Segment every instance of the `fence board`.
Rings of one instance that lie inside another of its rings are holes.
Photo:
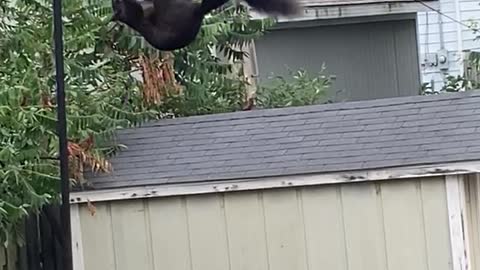
[[[446,185],[438,183],[444,183],[443,179],[439,177],[434,180],[421,182],[421,191],[423,206],[425,233],[426,237],[428,269],[442,270],[446,270],[450,269],[449,264],[452,261],[450,249],[449,250],[450,240],[449,231],[447,226],[438,226],[438,224],[443,224],[448,223],[448,214],[446,198]],[[469,269],[476,269],[474,266]]]
[[[224,195],[225,207],[225,212],[228,242],[228,247],[230,252],[231,266],[230,270],[264,270],[268,269],[267,250],[267,246],[265,234],[264,216],[261,198],[257,192],[245,193],[229,193]]]
[[[63,240],[61,232],[60,219],[60,208],[56,205],[50,205],[43,208],[39,215],[33,214],[26,218],[22,226],[24,230],[24,245],[20,246],[11,244],[6,248],[0,245],[0,270],[62,270],[63,268],[61,257],[63,253]]]
[[[42,254],[42,265],[43,265],[45,269],[55,269],[55,265],[53,253],[54,249],[54,236],[52,230],[52,229],[48,220],[45,216],[41,216],[39,222],[41,233],[40,238],[41,236],[41,247],[43,251]]]
[[[148,220],[146,216],[144,202],[140,200],[136,200],[132,201],[124,201],[111,206],[113,240],[116,245],[114,246],[116,266],[118,270],[129,270],[134,269],[149,270],[153,270],[153,260],[149,243],[146,220]]]
[[[10,245],[7,249],[7,270],[17,270],[17,247],[12,245]]]
[[[95,215],[92,216],[91,212],[86,207],[82,207],[79,209],[80,221],[81,219],[80,225],[82,232],[82,240],[85,269],[91,270],[116,269],[115,262],[114,246],[112,234],[112,226],[111,207],[106,203],[95,203],[96,210]],[[97,248],[101,242],[101,249],[97,249]],[[86,230],[89,228],[96,228],[93,230]]]
[[[302,188],[302,193],[305,225],[307,244],[307,254],[309,266],[308,269],[325,269],[348,270],[346,252],[343,216],[342,201],[340,190],[340,186],[332,186],[323,187],[308,187]]]
[[[227,234],[225,224],[224,205],[220,195],[216,194],[213,196],[195,196],[186,198],[186,205],[190,239],[190,243],[192,263],[192,269],[197,270],[201,269],[218,270],[222,270],[230,268]]]
[[[6,264],[6,259],[5,252],[6,252],[4,248],[0,246],[0,269],[3,269]]]
[[[168,198],[154,199],[148,203],[148,213],[150,217],[151,226],[152,246],[154,257],[154,262],[155,270],[165,269],[174,270],[191,270],[191,260],[189,244],[189,236],[188,232],[186,208],[184,199],[180,197],[170,197]]]
[[[383,270],[387,268],[385,240],[383,216],[379,194],[379,183],[374,184],[365,182],[352,185],[350,184],[341,186],[341,192],[343,208],[343,212],[348,269],[351,270]]]
[[[27,264],[29,270],[40,270],[40,258],[39,245],[38,224],[38,220],[36,215],[31,215],[26,221],[25,235],[26,241]]]
[[[276,190],[269,190],[263,193],[263,201],[265,220],[265,225],[268,255],[268,259],[270,263],[270,269],[281,270],[306,269],[307,267],[305,238],[302,211],[299,203],[297,191],[293,189],[280,189]]]
[[[385,239],[387,250],[387,261],[389,270],[396,270],[420,268],[421,269],[428,269],[427,264],[426,246],[421,196],[420,191],[420,182],[408,181],[393,181],[381,183],[381,194],[383,205],[385,232]],[[410,237],[409,241],[404,240]],[[409,216],[409,220],[404,219]]]
[[[18,254],[17,247],[11,245],[7,248],[3,248],[5,247],[0,246],[0,270],[21,270],[18,266]]]
[[[18,266],[18,270],[30,270],[28,267],[28,259],[25,245],[21,245],[23,246],[19,247],[17,257]]]

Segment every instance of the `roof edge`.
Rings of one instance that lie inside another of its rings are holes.
[[[222,181],[209,181],[189,183],[173,184],[166,184],[147,186],[143,186],[72,192],[70,200],[71,204],[78,204],[92,202],[100,202],[122,200],[189,195],[255,190],[292,187],[362,182],[388,180],[397,180],[452,175],[460,175],[480,173],[480,161],[476,161],[432,164],[428,165],[384,168],[346,172],[311,174],[304,174],[285,176],[258,178],[242,179]]]
[[[161,119],[145,123],[139,126],[121,130],[130,130],[145,127],[152,127],[172,125],[205,122],[251,118],[266,117],[273,117],[286,115],[308,113],[313,111],[318,112],[347,110],[389,106],[404,104],[425,103],[434,102],[444,100],[454,100],[480,96],[480,91],[471,90],[468,91],[425,96],[419,95],[402,97],[384,98],[368,100],[339,102],[334,103],[286,107],[280,108],[270,108],[264,109],[260,108],[255,110],[247,111],[239,111],[229,112],[181,117],[169,119]]]

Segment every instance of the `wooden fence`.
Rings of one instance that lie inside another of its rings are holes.
[[[8,248],[0,247],[0,270],[29,270],[27,263],[27,255],[25,246],[22,247],[10,246]]]
[[[48,206],[38,215],[33,215],[28,218],[25,223],[25,245],[18,247],[11,245],[8,248],[0,247],[0,270],[63,270],[61,257],[62,251],[62,233],[60,224],[60,214],[58,206]]]
[[[15,270],[19,269],[18,264],[18,253],[16,248],[9,247],[8,249],[5,248],[0,246],[0,269],[3,270]]]

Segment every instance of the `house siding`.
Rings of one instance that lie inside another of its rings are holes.
[[[471,30],[448,18],[440,15],[436,12],[430,12],[418,12],[418,36],[420,56],[420,64],[425,60],[425,54],[431,53],[435,53],[442,48],[440,22],[443,21],[443,46],[448,51],[449,59],[448,70],[441,71],[439,67],[435,67],[421,66],[422,82],[426,83],[433,81],[435,89],[440,89],[443,85],[445,74],[458,75],[463,74],[463,50],[480,50],[480,41],[475,41],[475,35]],[[440,0],[440,11],[446,15],[460,21],[468,25],[472,19],[478,21],[480,17],[480,6],[478,1],[473,0]],[[457,15],[457,1],[458,1],[459,12]],[[457,17],[460,13],[460,18]]]
[[[416,24],[414,17],[410,19],[397,19],[389,21],[352,23],[348,18],[335,25],[327,25],[293,28],[285,28],[271,31],[255,42],[256,60],[260,84],[267,82],[266,78],[273,73],[277,75],[288,75],[287,67],[293,70],[304,69],[314,76],[322,69],[322,64],[326,65],[326,73],[337,76],[328,97],[333,101],[347,101],[418,95],[420,91],[420,73],[418,63],[418,58]]]
[[[85,270],[123,269],[216,270],[260,270],[323,269],[376,270],[430,269],[443,270],[451,269],[451,258],[445,181],[443,177],[394,181],[386,181],[281,189],[186,196],[180,196],[95,203],[96,213],[92,216],[86,205],[80,205],[80,222]]]

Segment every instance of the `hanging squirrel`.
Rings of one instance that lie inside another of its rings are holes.
[[[142,35],[146,41],[159,50],[166,51],[170,51],[182,48],[194,41],[200,29],[204,16],[210,12],[220,7],[228,2],[228,0],[204,0],[200,3],[189,0],[112,0],[113,14],[112,20],[122,22]],[[275,15],[290,16],[298,13],[300,6],[293,0],[245,0],[249,5],[258,11],[271,15]]]

